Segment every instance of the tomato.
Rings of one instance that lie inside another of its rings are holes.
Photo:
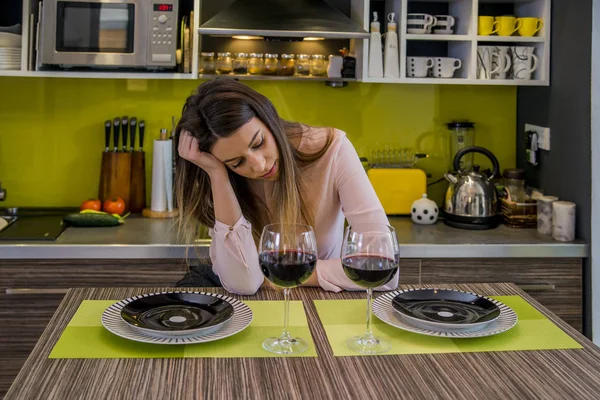
[[[81,210],[91,210],[100,211],[102,206],[101,200],[97,199],[88,199],[81,204],[80,209]]]
[[[110,214],[116,214],[121,215],[124,213],[125,209],[125,203],[123,199],[119,197],[114,197],[112,198],[104,201],[103,207],[103,211],[104,211]]]

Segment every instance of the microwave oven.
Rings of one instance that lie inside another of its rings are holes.
[[[64,67],[90,67],[103,68],[118,67],[149,69],[163,69],[176,67],[178,0],[169,2],[150,0],[43,0],[38,52],[38,65],[56,65]]]

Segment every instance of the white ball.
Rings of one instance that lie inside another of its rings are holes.
[[[439,210],[437,204],[433,201],[427,198],[427,194],[423,194],[423,198],[414,201],[411,207],[411,218],[414,223],[424,225],[431,225],[436,223],[439,215]]]

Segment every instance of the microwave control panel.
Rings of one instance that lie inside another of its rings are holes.
[[[149,47],[147,64],[151,66],[176,66],[177,30],[178,2],[174,0],[170,0],[173,2],[168,3],[157,1],[152,1],[149,18],[149,23],[150,29],[148,41]]]

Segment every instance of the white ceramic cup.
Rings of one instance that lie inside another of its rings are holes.
[[[512,75],[514,80],[531,80],[533,72],[537,70],[538,64],[538,57],[533,54],[535,47],[515,46],[511,47],[512,59]]]
[[[435,64],[432,69],[434,77],[439,78],[453,78],[455,71],[462,67],[462,62],[460,59],[448,57],[439,57],[434,59]]]
[[[492,59],[492,70],[497,72],[492,73],[492,79],[508,79],[509,72],[511,69],[512,64],[512,60],[510,46],[494,46],[493,53],[494,51],[494,56]]]
[[[495,50],[495,46],[478,46],[477,53],[477,79],[485,79],[487,80],[492,79],[492,75],[496,73],[500,70],[500,63],[498,62],[494,68],[493,58],[499,58],[499,54]]]
[[[422,78],[427,77],[429,69],[430,69],[434,66],[435,62],[433,58],[423,57],[407,57],[407,77]]]
[[[407,33],[412,34],[422,34],[431,33],[431,29],[437,21],[437,19],[431,15],[427,14],[415,13],[411,13],[407,15]]]
[[[436,27],[440,27],[440,29],[452,29],[455,25],[456,20],[453,16],[449,15],[436,15],[433,17],[437,20],[436,21],[434,25],[434,30]]]

